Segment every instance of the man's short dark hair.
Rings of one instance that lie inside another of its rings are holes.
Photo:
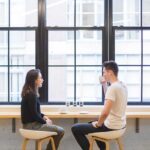
[[[106,70],[112,70],[117,77],[119,69],[117,63],[115,61],[111,60],[109,61],[105,61],[103,64],[103,68],[104,66]]]

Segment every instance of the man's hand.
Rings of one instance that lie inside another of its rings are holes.
[[[103,85],[107,83],[104,77],[103,76],[99,76],[99,80],[100,84],[102,84]]]
[[[102,76],[99,76],[99,80],[100,84],[103,86],[104,96],[107,90],[107,83],[106,79]]]
[[[95,122],[92,122],[93,127],[96,128],[100,127],[100,125],[98,125],[98,121],[93,121]]]

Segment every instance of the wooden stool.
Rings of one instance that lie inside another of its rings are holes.
[[[123,150],[123,146],[120,140],[120,138],[125,132],[126,128],[123,128],[123,129],[112,131],[104,132],[100,132],[92,133],[88,134],[89,136],[90,147],[89,150],[93,150],[93,146],[94,140],[96,140],[104,142],[106,145],[106,150],[110,150],[109,143],[110,140],[116,140],[119,147],[119,150]]]
[[[28,141],[31,140],[36,140],[37,142],[37,148],[38,150],[42,150],[42,142],[45,140],[50,140],[52,145],[52,149],[55,150],[56,150],[54,141],[52,136],[54,135],[58,135],[57,134],[56,132],[43,131],[31,130],[23,129],[19,129],[19,130],[21,134],[24,138],[24,140],[22,146],[22,150],[26,150],[26,146]]]

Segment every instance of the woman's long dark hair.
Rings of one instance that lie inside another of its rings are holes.
[[[25,83],[22,89],[21,97],[24,97],[27,93],[31,92],[36,95],[39,96],[38,90],[35,84],[35,82],[39,75],[39,73],[41,73],[39,69],[33,69],[29,71],[28,71],[26,76]]]

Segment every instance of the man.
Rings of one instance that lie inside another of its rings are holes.
[[[118,79],[118,65],[113,61],[108,61],[103,63],[103,80],[101,80],[102,86],[103,84],[104,91],[106,91],[105,96],[105,101],[104,106],[102,110],[101,114],[98,119],[98,121],[95,121],[88,123],[77,124],[73,125],[72,130],[74,136],[76,140],[82,149],[83,150],[88,150],[89,148],[89,142],[86,136],[87,134],[97,132],[104,132],[121,129],[125,127],[126,125],[126,118],[125,114],[127,102],[127,89],[125,85]],[[106,145],[105,144],[104,142],[98,141],[97,142],[98,147],[99,145],[100,150],[105,150]],[[106,85],[109,81],[110,85],[106,90]]]

